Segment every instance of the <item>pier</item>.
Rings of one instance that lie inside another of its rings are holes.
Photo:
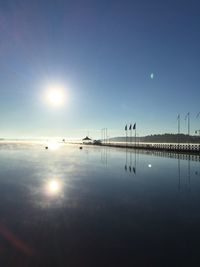
[[[200,154],[200,144],[196,144],[176,143],[139,143],[133,144],[135,143],[116,142],[108,142],[106,143],[102,143],[103,146],[116,147],[126,148],[133,149],[149,150],[160,151],[172,152],[179,153]]]

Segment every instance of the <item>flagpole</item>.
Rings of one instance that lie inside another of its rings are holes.
[[[180,141],[180,113],[178,116],[178,147],[179,149]]]
[[[130,134],[130,138],[129,143],[131,147],[132,141],[132,124],[130,124],[129,128]]]
[[[135,149],[136,147],[136,126],[135,128]]]
[[[178,125],[178,134],[180,134],[180,116],[179,114]]]
[[[132,126],[131,128],[131,136],[130,141],[132,147]]]
[[[135,142],[134,147],[136,147],[136,124],[135,122],[132,128],[134,131],[135,129]]]
[[[190,113],[188,113],[188,135],[190,135]]]
[[[188,126],[189,140],[189,144],[190,142],[190,114],[189,112],[188,122]]]
[[[127,147],[127,123],[125,127],[126,135],[126,149]]]
[[[131,138],[131,146],[133,142],[133,137],[132,137]],[[131,136],[132,136],[132,129],[131,130]]]
[[[188,111],[188,146],[190,143],[190,114]]]
[[[190,139],[189,141],[190,137],[190,112],[188,112],[185,118],[185,121],[187,118],[188,122],[188,146],[190,143]]]

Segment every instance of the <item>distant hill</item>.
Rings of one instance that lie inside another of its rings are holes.
[[[178,141],[181,143],[189,143],[187,142],[194,143],[200,143],[200,136],[194,136],[190,135],[190,136],[183,134],[171,134],[165,133],[167,134],[162,134],[150,135],[142,137],[136,137],[136,141],[139,142],[143,142],[162,143],[177,143]],[[126,142],[126,137],[113,137],[115,138],[111,138],[108,140],[115,142]],[[133,143],[135,141],[135,137],[133,135],[132,139]],[[130,142],[130,137],[129,138],[128,136],[127,141]]]

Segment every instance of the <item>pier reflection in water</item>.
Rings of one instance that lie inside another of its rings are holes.
[[[130,149],[84,146],[80,151],[79,146],[61,145],[55,150],[45,150],[42,145],[33,145],[5,144],[0,147],[0,211],[1,215],[0,228],[0,266],[13,266],[17,262],[19,266],[185,266],[198,266],[199,261],[200,225],[199,207],[200,199],[200,167],[199,156],[194,156],[159,152],[149,152]]]
[[[191,189],[191,161],[195,162],[199,162],[200,160],[200,156],[198,155],[177,154],[173,153],[159,152],[154,152],[150,153],[146,151],[141,152],[141,150],[126,149],[126,161],[124,169],[125,169],[125,172],[129,172],[134,174],[136,176],[137,158],[141,154],[149,155],[159,157],[168,158],[172,159],[177,160],[178,183],[178,191],[188,191],[188,193]],[[195,163],[196,169],[195,171],[194,169],[194,173],[197,177],[199,175],[200,177],[200,170],[199,172],[200,164],[200,163],[196,164]],[[153,164],[148,164],[148,167],[151,168]],[[144,167],[146,166],[142,166],[140,167]],[[133,160],[134,157],[134,162]]]

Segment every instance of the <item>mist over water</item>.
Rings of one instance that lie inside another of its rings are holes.
[[[72,145],[60,143],[45,150],[46,143],[1,142],[0,147],[0,231],[1,247],[0,262],[1,266],[13,266],[17,262],[22,266],[156,266],[175,266],[184,265],[195,266],[199,259],[198,252],[200,233],[199,227],[200,221],[199,211],[200,195],[200,167],[199,156],[187,156],[169,153],[138,151],[119,148],[110,148],[94,146],[84,146],[81,151],[78,145]]]

